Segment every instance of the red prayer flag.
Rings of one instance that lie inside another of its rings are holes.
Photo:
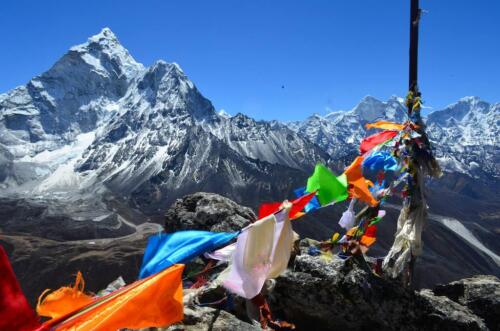
[[[370,227],[369,225],[365,231],[364,235],[369,237],[376,238],[377,230],[377,226],[375,225],[371,225]]]
[[[370,225],[372,226],[368,226],[364,234],[361,238],[360,243],[363,245],[367,247],[371,246],[376,240],[377,226],[375,225]]]
[[[289,214],[289,218],[292,219],[300,212],[301,212],[314,196],[317,193],[313,192],[300,197],[292,201],[291,200],[292,207]],[[272,214],[276,213],[280,208],[282,204],[281,202],[274,202],[270,203],[264,203],[259,207],[258,218],[261,219]]]
[[[269,203],[264,203],[259,207],[258,218],[259,219],[265,218],[266,217],[278,211],[282,203],[278,202],[273,202]]]
[[[398,133],[398,131],[392,131],[386,130],[375,134],[365,138],[361,141],[360,148],[361,155],[367,152],[376,146],[389,140],[395,137]]]
[[[32,331],[40,326],[40,324],[33,309],[29,305],[21,289],[10,263],[6,253],[2,246],[0,244],[0,330]]]

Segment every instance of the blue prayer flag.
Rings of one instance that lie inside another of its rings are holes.
[[[388,152],[383,151],[379,151],[373,153],[369,156],[364,159],[363,164],[363,168],[367,168],[373,171],[385,171],[383,172],[392,171],[396,171],[398,168],[397,160]]]
[[[206,252],[211,251],[225,244],[237,236],[239,233],[218,233],[203,231],[189,230],[191,231],[181,231],[172,233],[155,235],[150,237],[144,254],[142,264],[139,275],[139,280],[161,271],[177,263],[184,263]]]

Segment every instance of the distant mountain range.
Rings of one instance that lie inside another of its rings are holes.
[[[430,113],[426,119],[427,130],[439,161],[444,170],[448,172],[459,172],[473,177],[482,176],[500,178],[499,132],[500,114],[500,103],[492,104],[482,101],[477,97],[465,97],[444,109]],[[398,122],[406,121],[406,114],[403,98],[393,97],[384,102],[368,96],[350,111],[334,112],[325,116],[313,115],[303,121],[287,123],[289,127],[318,145],[328,152],[332,158],[352,157],[352,153],[357,153],[359,141],[369,133],[365,128],[365,124],[383,119]]]
[[[313,115],[300,122],[257,121],[243,114],[231,116],[224,112],[217,113],[210,101],[202,95],[177,64],[159,61],[147,68],[135,61],[110,30],[106,28],[83,44],[73,47],[45,73],[0,96],[0,203],[3,207],[0,224],[4,237],[16,233],[51,240],[72,241],[128,235],[136,231],[139,225],[160,222],[166,209],[176,198],[198,191],[216,192],[255,208],[260,202],[290,197],[293,189],[304,185],[315,164],[322,161],[338,172],[358,154],[359,141],[366,135],[365,124],[380,119],[404,122],[406,112],[401,98],[393,97],[385,102],[367,96],[350,111],[335,112],[325,116]],[[500,254],[500,244],[497,239],[500,233],[499,154],[500,104],[489,104],[476,97],[466,97],[442,110],[432,112],[427,117],[427,130],[439,161],[446,173],[444,179],[429,182],[431,211],[458,221],[468,232],[462,235],[444,223],[435,228],[460,242],[463,250],[479,250],[464,237],[470,236],[484,243],[493,255],[480,250],[472,257],[482,262],[459,258],[454,266],[465,262],[467,273],[499,273],[495,254]],[[335,229],[336,220],[330,219],[308,227],[302,224],[298,227],[308,235],[323,237]],[[430,253],[447,256],[437,248]],[[330,217],[343,211],[338,206]],[[385,246],[390,244],[391,236],[388,232]]]

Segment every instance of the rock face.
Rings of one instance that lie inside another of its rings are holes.
[[[215,232],[231,232],[238,231],[258,218],[256,216],[250,208],[244,207],[239,205],[233,201],[217,194],[200,192],[194,194],[186,196],[176,201],[167,212],[165,216],[165,231],[170,232],[192,229],[212,231]]]
[[[327,264],[319,258],[303,254],[296,257],[293,270],[289,270],[277,279],[276,287],[271,294],[271,303],[275,313],[296,324],[302,330],[336,330],[340,329],[357,330],[371,329],[390,330],[464,330],[486,330],[484,322],[469,309],[445,297],[438,297],[428,290],[417,292],[403,288],[399,284],[376,276],[364,269],[354,260],[343,261],[337,258]]]
[[[479,275],[474,277],[460,280],[444,285],[439,285],[433,290],[434,294],[447,297],[456,302],[468,307],[477,315],[484,319],[488,327],[492,330],[500,330],[500,280],[493,276]]]
[[[227,311],[206,306],[202,306],[194,303],[192,299],[198,290],[185,290],[184,295],[184,320],[180,323],[171,326],[165,329],[158,329],[158,331],[164,330],[167,331],[179,331],[183,330],[190,331],[207,330],[228,331],[232,330],[253,331],[263,330],[260,327],[246,322],[239,319],[234,315]]]
[[[185,309],[185,319],[181,324],[172,326],[164,330],[173,331],[202,331],[200,330],[225,331],[237,330],[246,331],[257,331],[262,330],[259,325],[258,327],[240,320],[233,315],[223,310],[206,307],[197,307],[193,309],[189,308]],[[157,331],[163,330],[161,328]]]

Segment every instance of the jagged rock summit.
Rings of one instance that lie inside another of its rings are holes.
[[[344,261],[335,257],[331,262],[325,262],[319,257],[308,256],[303,249],[302,254],[296,257],[293,267],[277,279],[276,286],[270,296],[272,309],[284,318],[297,324],[299,330],[336,330],[340,328],[348,330],[364,330],[370,328],[385,330],[487,330],[484,319],[493,313],[495,308],[487,308],[479,314],[467,305],[462,305],[445,296],[438,296],[429,290],[415,291],[403,288],[399,283],[381,278],[364,269],[361,263],[354,260]],[[494,281],[483,286],[483,290],[494,288],[498,291],[500,284],[499,278],[493,277]],[[490,295],[484,294],[482,298],[487,299]]]

